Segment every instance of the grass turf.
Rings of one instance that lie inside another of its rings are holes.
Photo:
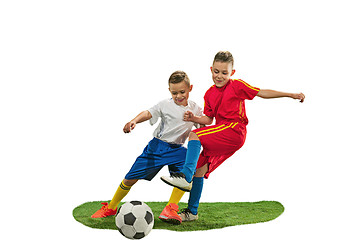
[[[200,203],[199,212],[199,220],[192,222],[184,222],[179,225],[172,225],[161,221],[158,217],[165,206],[167,202],[146,202],[153,211],[155,221],[154,224],[154,229],[165,229],[175,231],[192,231],[216,229],[232,226],[247,224],[251,224],[270,221],[276,218],[282,214],[285,209],[281,203],[274,201],[262,201],[260,202],[234,202]],[[114,218],[114,216],[110,216],[105,218],[100,218],[94,219],[90,216],[101,207],[101,203],[106,201],[97,201],[95,202],[88,202],[76,207],[73,211],[74,218],[79,222],[91,228],[106,229],[116,229]],[[186,203],[181,202],[179,205],[180,209],[187,207]]]

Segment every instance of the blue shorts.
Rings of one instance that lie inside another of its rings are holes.
[[[132,179],[139,179],[152,180],[155,176],[162,168],[162,167],[168,165],[169,172],[179,172],[182,168],[185,162],[187,149],[181,145],[175,144],[170,144],[160,140],[154,137],[148,144],[145,148],[143,152],[136,160],[128,173],[126,174],[125,179],[131,180]]]

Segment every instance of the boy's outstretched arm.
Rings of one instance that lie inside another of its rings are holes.
[[[124,133],[130,133],[130,131],[134,129],[137,123],[140,123],[148,120],[152,118],[152,117],[151,113],[147,110],[145,111],[144,111],[139,114],[132,120],[125,125],[123,129]]]
[[[303,93],[289,93],[283,92],[267,89],[260,89],[260,90],[257,95],[259,97],[268,99],[269,98],[290,97],[288,98],[298,99],[301,101],[299,102],[304,102],[305,96]]]

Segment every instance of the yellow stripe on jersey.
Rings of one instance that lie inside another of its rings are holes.
[[[252,86],[240,79],[234,79],[234,80],[242,82],[244,85],[253,90],[258,91],[261,89]]]

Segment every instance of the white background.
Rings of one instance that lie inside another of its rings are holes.
[[[167,79],[174,70],[187,71],[194,87],[190,97],[199,104],[203,104],[203,94],[212,84],[209,68],[217,51],[228,50],[235,56],[236,78],[240,78],[257,87],[292,92],[304,92],[307,100],[303,104],[291,99],[255,100],[247,102],[248,136],[244,147],[212,174],[205,183],[202,201],[250,201],[273,200],[281,202],[286,210],[278,219],[270,222],[202,232],[189,232],[181,233],[154,229],[146,239],[188,239],[216,237],[243,239],[359,239],[359,180],[358,149],[359,123],[357,88],[360,79],[359,8],[354,1],[307,1],[259,1],[88,1],[1,1],[0,6],[0,84],[1,234],[8,239],[122,239],[117,231],[91,229],[75,221],[72,216],[72,209],[87,201],[109,200],[134,161],[151,138],[154,128],[147,123],[139,124],[131,134],[122,133],[123,125],[141,111],[170,96],[167,87]],[[172,190],[158,179],[168,173],[164,168],[152,182],[139,182],[124,200],[167,201]]]

